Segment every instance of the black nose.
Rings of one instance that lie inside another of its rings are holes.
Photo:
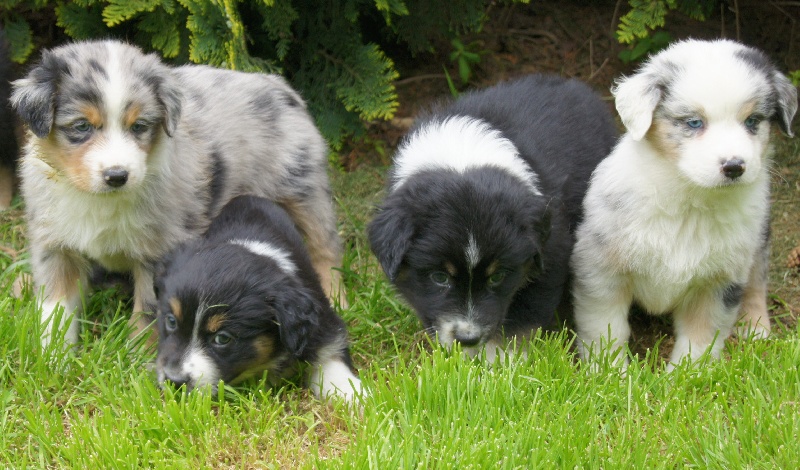
[[[740,177],[745,171],[745,163],[742,159],[738,158],[732,158],[732,159],[725,161],[722,166],[722,171],[724,175],[728,178],[732,179],[736,179]]]
[[[473,346],[477,345],[480,341],[480,335],[474,334],[456,334],[455,339],[464,346]]]
[[[117,188],[122,186],[127,183],[128,175],[128,171],[120,167],[116,166],[105,170],[103,174],[104,179],[107,185]]]

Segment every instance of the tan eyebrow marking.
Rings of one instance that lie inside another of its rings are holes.
[[[227,319],[227,314],[215,314],[209,318],[207,323],[206,328],[209,332],[214,333],[218,331],[222,327],[224,323]]]
[[[169,300],[169,304],[173,314],[178,321],[182,320],[182,313],[180,301],[176,298],[175,299],[174,297]]]

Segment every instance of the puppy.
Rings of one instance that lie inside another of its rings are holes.
[[[528,335],[539,327],[551,324],[568,278],[568,263],[572,245],[572,229],[580,219],[582,198],[592,170],[613,146],[617,135],[610,110],[591,89],[579,81],[538,75],[526,77],[462,96],[456,103],[438,109],[419,119],[397,151],[389,178],[386,198],[368,229],[371,246],[387,276],[415,310],[425,329],[446,347],[457,341],[473,356],[484,346],[488,361],[503,350],[503,336]]]
[[[273,381],[284,376],[299,359],[312,363],[309,385],[320,398],[333,393],[349,398],[360,389],[360,381],[352,372],[345,324],[334,312],[325,294],[298,232],[286,212],[266,199],[250,196],[238,196],[225,205],[201,238],[186,243],[167,257],[163,270],[157,277],[159,345],[157,363],[158,379],[191,389],[210,385],[215,394],[219,380],[233,384],[266,371]]]
[[[744,335],[768,336],[770,328],[766,302],[769,225],[769,188],[770,128],[776,122],[786,135],[792,135],[790,125],[797,108],[797,90],[760,51],[728,40],[706,41],[691,40],[677,43],[649,59],[636,74],[620,80],[612,91],[627,132],[609,157],[596,168],[585,201],[585,220],[578,229],[573,257],[575,318],[580,354],[585,360],[605,347],[612,351],[623,346],[629,336],[628,311],[633,301],[652,314],[673,313],[676,340],[668,369],[687,357],[695,360],[707,351],[716,359],[741,313]]]
[[[338,277],[330,269],[340,265],[341,252],[327,174],[327,149],[300,96],[279,76],[236,72],[195,65],[170,68],[153,55],[146,55],[133,46],[114,41],[75,43],[44,52],[40,63],[14,85],[12,103],[32,132],[21,163],[22,191],[26,206],[33,278],[42,301],[42,321],[47,325],[42,342],[47,345],[52,330],[64,327],[49,320],[59,304],[64,308],[66,318],[79,308],[91,264],[97,263],[109,271],[130,272],[134,281],[134,328],[142,331],[153,319],[137,312],[154,311],[153,269],[157,261],[180,242],[201,233],[227,200],[244,193],[267,197],[286,209],[308,242],[311,259],[326,290],[338,290]],[[78,340],[78,322],[72,321],[66,334],[67,344]]]
[[[14,114],[9,103],[10,90],[11,66],[9,46],[6,39],[4,31],[0,28],[0,210],[6,209],[10,206],[15,187],[15,175],[18,156],[19,151],[15,133]]]

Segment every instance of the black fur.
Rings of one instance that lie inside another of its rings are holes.
[[[741,304],[744,292],[744,288],[741,284],[733,283],[725,288],[723,292],[723,303],[727,309],[732,309],[739,306]]]
[[[443,315],[465,314],[467,302],[472,302],[474,321],[482,331],[479,342],[486,342],[502,330],[507,334],[523,334],[551,324],[568,280],[568,262],[573,241],[572,233],[581,218],[581,204],[593,169],[610,151],[616,140],[617,132],[607,105],[585,85],[578,81],[538,75],[527,77],[464,95],[455,103],[437,108],[417,121],[407,139],[414,139],[419,131],[454,116],[470,116],[487,122],[515,145],[520,155],[538,176],[541,196],[534,195],[520,179],[497,167],[479,166],[461,173],[443,169],[424,170],[411,176],[393,192],[390,186],[398,179],[392,169],[389,193],[368,229],[371,246],[388,277],[414,308],[426,329],[434,333],[437,318]],[[481,252],[480,262],[470,273],[464,252],[470,231]],[[447,271],[456,270],[447,288],[432,282],[432,273]],[[505,278],[490,286],[489,275],[501,271]],[[486,164],[492,164],[493,155],[484,155]]]
[[[297,360],[316,362],[321,347],[339,348],[339,359],[352,368],[347,345],[345,324],[332,309],[309,258],[300,235],[284,210],[265,199],[251,196],[239,196],[226,204],[201,238],[187,243],[173,251],[166,259],[156,279],[159,340],[157,365],[160,377],[179,384],[186,383],[186,377],[176,376],[168,370],[178,370],[193,337],[193,330],[197,328],[202,347],[214,361],[223,381],[234,382],[246,370],[251,371],[256,359],[256,366],[276,362],[269,372],[279,376]],[[229,241],[242,239],[264,242],[288,252],[297,270],[294,274],[284,271],[272,258],[256,254]],[[275,345],[268,362],[258,356],[255,340],[268,337]],[[167,322],[174,299],[180,304],[181,314],[176,328],[171,332]],[[234,338],[226,347],[219,347],[211,341],[221,330]],[[226,315],[221,329],[209,332],[209,320],[217,314]],[[206,313],[201,316],[201,325],[195,325],[197,310],[205,305]]]

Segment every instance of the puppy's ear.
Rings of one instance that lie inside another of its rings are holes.
[[[13,82],[13,90],[10,101],[20,117],[37,137],[44,138],[49,134],[53,126],[56,96],[59,76],[67,67],[66,61],[49,51],[44,51],[40,63],[31,70],[26,77]]]
[[[157,98],[163,110],[164,116],[164,130],[169,137],[173,136],[181,117],[183,104],[183,95],[180,88],[180,85],[171,68],[163,64],[157,56],[153,55],[153,60],[159,64],[152,72],[151,80],[154,85]]]
[[[320,319],[325,308],[329,308],[313,295],[311,291],[303,287],[298,287],[294,289],[287,289],[272,300],[279,329],[281,341],[293,356],[305,360],[305,353],[311,339],[315,338],[320,327]]]
[[[401,208],[399,204],[393,204],[389,202],[382,207],[368,226],[368,236],[371,247],[387,276],[391,281],[395,280],[402,262],[411,245],[413,233],[413,226],[405,209]]]
[[[776,70],[773,75],[777,99],[777,116],[780,127],[784,134],[790,137],[794,135],[791,128],[792,121],[798,108],[798,94],[797,89],[786,76]]]
[[[640,71],[634,75],[620,79],[611,90],[615,98],[615,105],[623,123],[632,138],[637,141],[643,138],[652,124],[653,113],[661,98],[662,92],[653,74],[644,71]]]

